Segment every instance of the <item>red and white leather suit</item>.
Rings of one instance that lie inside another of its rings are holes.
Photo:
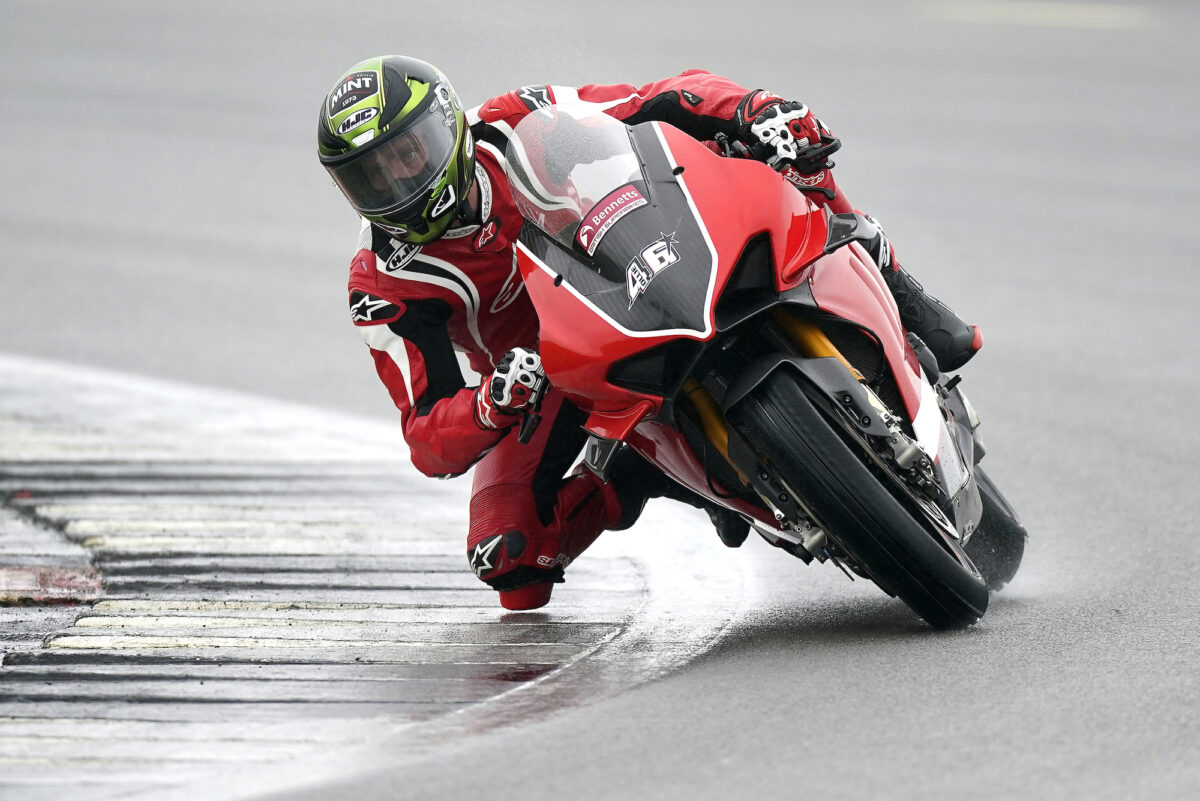
[[[778,98],[702,71],[691,71],[635,89],[632,85],[530,86],[491,99],[467,114],[476,143],[480,221],[449,230],[440,240],[418,247],[405,244],[365,222],[349,272],[350,313],[398,410],[414,465],[427,476],[457,476],[475,465],[467,555],[478,576],[501,589],[500,600],[507,608],[532,608],[548,601],[552,580],[605,529],[616,526],[622,513],[616,492],[586,471],[562,478],[583,444],[582,415],[551,388],[543,403],[543,421],[529,444],[519,444],[514,429],[490,430],[476,424],[474,390],[464,380],[454,351],[464,353],[474,371],[487,376],[506,352],[515,347],[537,348],[538,321],[515,266],[512,248],[523,222],[513,203],[502,169],[504,148],[515,124],[530,110],[556,103],[591,103],[630,125],[651,120],[666,122],[705,142],[722,133],[734,137],[741,124],[738,113]],[[809,197],[839,213],[853,210],[827,169],[809,179]],[[529,586],[505,589],[504,575],[543,577]]]

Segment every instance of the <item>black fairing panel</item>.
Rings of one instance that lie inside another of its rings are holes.
[[[632,183],[650,202],[621,219],[606,233],[592,258],[577,244],[568,250],[544,235],[532,225],[525,225],[519,240],[612,322],[631,332],[683,331],[703,336],[708,332],[708,297],[716,268],[715,257],[665,154],[662,144],[650,123],[630,128],[632,144],[642,162],[646,181]],[[649,279],[638,283],[637,274]]]

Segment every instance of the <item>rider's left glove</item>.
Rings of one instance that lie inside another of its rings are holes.
[[[484,429],[501,429],[510,427],[521,419],[522,413],[535,412],[540,405],[548,384],[539,356],[535,351],[523,348],[516,348],[506,353],[493,372],[476,391],[475,415],[477,424]]]
[[[751,154],[766,162],[771,167],[782,172],[790,166],[803,175],[813,175],[833,166],[828,157],[841,148],[841,143],[817,117],[804,104],[797,101],[785,101],[769,92],[757,91],[747,96],[738,107],[739,138],[749,146]]]

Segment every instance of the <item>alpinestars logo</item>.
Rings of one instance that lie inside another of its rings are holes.
[[[675,247],[678,243],[673,233],[664,235],[647,246],[627,265],[627,285],[630,309],[646,290],[652,280],[666,269],[679,261],[680,257]]]
[[[495,314],[510,306],[519,295],[523,288],[523,284],[517,263],[516,254],[514,250],[513,267],[508,277],[496,295],[489,309],[490,313]]]
[[[530,110],[535,110],[543,108],[548,108],[552,103],[547,86],[527,86],[521,88],[518,92],[518,97],[522,99]]]
[[[351,312],[352,322],[369,322],[394,317],[398,314],[399,308],[385,299],[378,298],[368,294],[355,292],[352,298]]]
[[[477,251],[481,251],[484,247],[495,239],[498,229],[497,223],[495,217],[485,223],[480,229],[475,241],[474,248]]]
[[[805,175],[796,170],[793,166],[789,165],[782,174],[784,178],[802,190],[816,188],[822,186],[826,177],[824,169],[813,175]]]
[[[469,560],[471,568],[478,577],[482,577],[497,567],[499,554],[497,554],[497,549],[504,535],[497,534],[480,542],[470,551]]]

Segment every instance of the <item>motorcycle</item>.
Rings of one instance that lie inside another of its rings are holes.
[[[987,609],[988,593],[1011,579],[1020,563],[1026,534],[1013,508],[978,464],[984,453],[977,415],[955,377],[942,375],[924,343],[903,331],[895,303],[863,244],[875,232],[871,222],[856,214],[835,214],[815,206],[772,169],[756,161],[723,157],[668,124],[653,122],[629,126],[596,111],[555,105],[528,115],[515,129],[507,149],[507,178],[525,222],[514,256],[541,322],[539,349],[548,380],[588,415],[584,464],[604,480],[619,450],[629,447],[706,501],[741,513],[767,542],[806,562],[833,562],[849,576],[868,578],[937,628],[959,628],[976,622]]]

